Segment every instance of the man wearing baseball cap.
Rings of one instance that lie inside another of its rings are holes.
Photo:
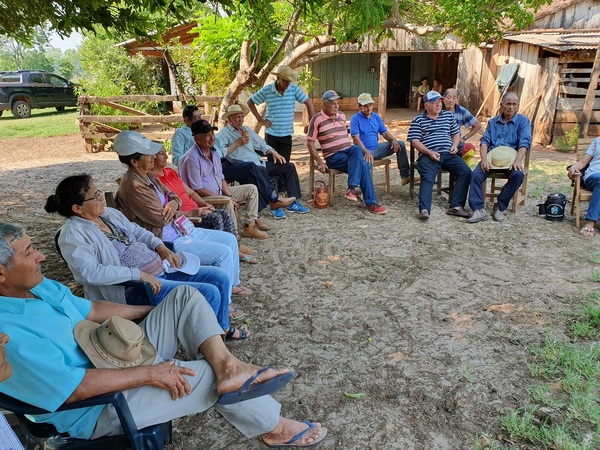
[[[417,163],[417,169],[421,177],[419,192],[419,218],[424,221],[430,218],[433,188],[436,178],[441,169],[446,170],[454,177],[455,185],[449,207],[445,214],[461,217],[470,217],[464,209],[471,176],[471,170],[458,153],[458,146],[460,139],[460,131],[453,114],[448,111],[442,110],[442,96],[436,91],[431,90],[424,95],[424,111],[413,119],[410,126],[407,139],[420,154]]]
[[[295,101],[306,105],[309,119],[314,115],[314,107],[311,100],[296,83],[298,74],[286,65],[280,65],[271,75],[276,76],[276,82],[267,85],[251,96],[247,103],[248,107],[259,123],[265,127],[265,139],[267,144],[285,158],[285,162],[290,162],[292,147],[292,136],[294,132],[294,123]],[[266,115],[262,117],[255,106],[266,102]],[[269,161],[273,161],[272,156],[268,155]]]
[[[346,192],[346,198],[352,201],[358,201],[355,188],[360,186],[368,211],[373,214],[385,214],[389,210],[378,203],[371,175],[371,167],[366,160],[368,151],[356,145],[352,145],[349,141],[345,115],[339,112],[340,96],[334,90],[326,90],[322,96],[323,109],[311,119],[308,129],[307,138],[307,144],[309,151],[316,162],[321,173],[325,173],[328,168],[342,171],[348,174],[348,188]],[[324,159],[319,156],[315,144],[318,139]]]
[[[214,132],[218,128],[211,125],[208,121],[201,119],[192,124],[191,129],[195,144],[179,161],[180,176],[187,185],[208,202],[216,196],[228,196],[233,200],[235,208],[239,208],[240,203],[244,203],[244,217],[241,217],[243,224],[242,236],[259,239],[264,239],[268,237],[267,233],[257,227],[259,197],[257,187],[252,184],[248,184],[230,187],[224,178],[220,155],[214,146],[216,138]]]
[[[408,159],[405,143],[400,140],[396,140],[392,134],[388,131],[381,118],[377,113],[373,112],[374,101],[369,93],[363,93],[358,96],[358,104],[359,112],[353,115],[350,120],[350,131],[354,144],[362,148],[368,163],[372,164],[374,160],[379,160],[389,156],[395,153],[397,158],[397,165],[400,173],[402,186],[410,182],[410,175]],[[387,142],[378,143],[379,133]]]

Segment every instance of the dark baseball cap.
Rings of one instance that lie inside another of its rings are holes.
[[[218,128],[212,125],[207,121],[204,118],[193,123],[191,126],[192,135],[196,135],[202,133],[208,133],[213,130],[218,130]]]

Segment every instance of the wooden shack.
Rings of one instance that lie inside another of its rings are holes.
[[[584,100],[588,89],[597,48],[600,42],[600,1],[586,0],[559,0],[539,10],[534,23],[529,30],[505,34],[503,40],[490,45],[468,48],[460,55],[458,85],[461,95],[461,103],[474,112],[482,108],[482,115],[490,116],[496,113],[501,93],[494,82],[503,64],[510,63],[519,63],[518,79],[510,89],[521,97],[521,111],[534,120],[534,142],[543,145],[550,144],[554,137],[561,136],[581,122]],[[589,135],[600,135],[600,101],[595,102],[590,121]],[[597,97],[600,92],[594,87]]]

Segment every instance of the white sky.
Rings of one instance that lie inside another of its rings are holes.
[[[82,37],[79,33],[73,32],[70,37],[63,40],[55,33],[50,34],[50,42],[53,47],[61,49],[64,52],[69,49],[75,49],[82,41]]]

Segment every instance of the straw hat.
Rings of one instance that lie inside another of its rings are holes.
[[[238,104],[234,104],[234,105],[229,106],[226,112],[222,117],[223,120],[227,120],[229,116],[236,114],[242,114],[247,115],[249,111],[245,108]]]
[[[512,164],[515,160],[517,156],[517,151],[511,147],[505,146],[498,146],[491,150],[487,155],[487,159],[490,164],[491,169],[508,169]]]
[[[105,368],[109,369],[133,367],[144,365],[152,365],[156,356],[156,351],[150,342],[144,339],[144,332],[138,325],[131,321],[117,316],[113,316],[100,325],[95,322],[84,320],[77,323],[74,332],[75,339],[80,347],[85,353],[96,368]]]
[[[297,80],[297,75],[296,71],[294,71],[287,65],[281,65],[273,72],[271,72],[271,74],[288,81],[294,84]]]

